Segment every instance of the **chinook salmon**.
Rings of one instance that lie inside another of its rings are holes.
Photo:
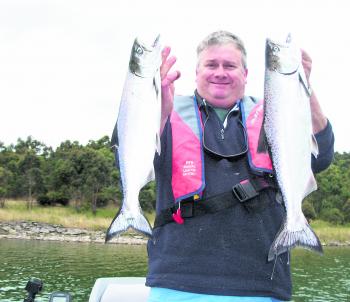
[[[160,83],[161,47],[158,36],[152,45],[147,45],[136,38],[132,47],[128,73],[125,81],[117,120],[112,137],[112,144],[115,148],[115,156],[117,164],[119,167],[123,197],[122,205],[107,231],[106,238],[106,242],[115,236],[131,228],[146,235],[151,236],[152,231],[149,223],[143,214],[139,201],[139,193],[143,186],[154,179],[154,173],[153,162],[156,150],[160,154],[160,138],[159,133],[160,129],[161,109],[161,88]]]
[[[269,39],[266,40],[266,51],[264,97],[264,129],[272,160],[277,181],[286,209],[286,217],[271,246],[268,257],[269,261],[292,248],[298,245],[322,253],[322,247],[318,238],[309,225],[302,211],[302,202],[305,197],[318,188],[311,167],[311,154],[318,155],[317,143],[312,132],[312,125],[310,105],[310,93],[302,64],[301,50],[291,41],[290,34],[285,43],[277,43]]]

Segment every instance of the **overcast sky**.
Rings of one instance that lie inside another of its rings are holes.
[[[111,134],[117,115],[119,101],[127,69],[130,51],[134,38],[139,35],[161,33],[162,43],[172,46],[172,52],[178,59],[176,66],[183,75],[177,83],[176,90],[178,94],[191,94],[195,86],[196,47],[200,40],[210,32],[220,29],[228,30],[240,36],[245,42],[248,53],[248,79],[247,94],[262,97],[264,74],[264,46],[266,37],[292,33],[293,37],[313,58],[312,85],[326,114],[332,123],[336,138],[336,150],[340,152],[350,152],[349,125],[349,104],[348,75],[350,68],[349,56],[350,44],[348,6],[346,1],[314,0],[273,1],[253,0],[190,1],[186,0],[169,1],[63,0],[0,0],[0,140],[6,144],[15,143],[19,137],[23,139],[30,135],[48,145],[56,147],[65,140],[76,140],[83,144]]]

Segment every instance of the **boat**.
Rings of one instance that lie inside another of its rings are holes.
[[[89,302],[114,302],[118,301],[123,302],[132,302],[130,301],[146,302],[148,298],[149,294],[150,288],[145,286],[145,277],[114,277],[112,278],[99,278],[96,280],[91,292],[89,299]]]

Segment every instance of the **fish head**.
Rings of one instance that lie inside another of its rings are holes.
[[[285,42],[277,42],[269,38],[266,41],[265,56],[265,60],[266,68],[271,71],[277,72],[281,74],[288,75],[293,74],[298,71],[299,67],[301,64],[301,51],[296,45],[292,43],[291,36],[289,33]]]
[[[154,77],[155,73],[159,70],[161,63],[161,45],[159,40],[160,36],[159,34],[153,42],[148,43],[140,38],[136,38],[133,44],[129,64],[129,68],[130,72],[140,77]]]

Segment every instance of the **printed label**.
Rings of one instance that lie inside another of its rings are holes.
[[[191,176],[196,175],[196,167],[194,161],[189,161],[191,160],[187,161],[186,161],[183,167],[183,176]]]

